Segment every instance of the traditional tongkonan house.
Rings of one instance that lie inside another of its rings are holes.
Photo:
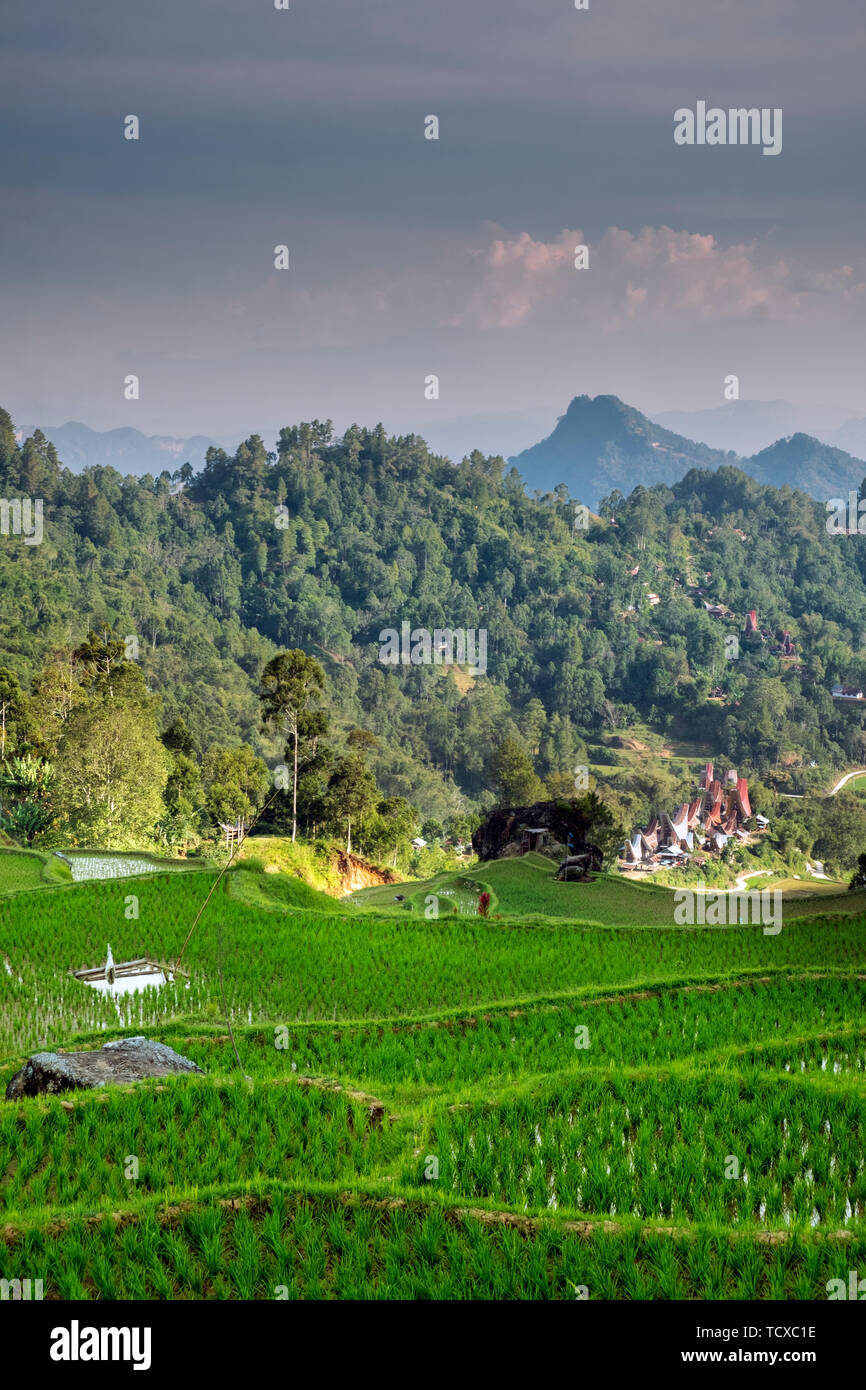
[[[730,769],[722,779],[716,776],[713,763],[708,761],[700,777],[700,787],[692,800],[679,804],[670,812],[655,813],[644,830],[637,828],[623,846],[621,857],[624,868],[642,867],[649,869],[675,866],[686,862],[698,847],[721,853],[730,839],[747,840],[756,826],[763,831],[769,825],[765,817],[755,818],[751,807],[747,778],[738,777],[735,769]]]

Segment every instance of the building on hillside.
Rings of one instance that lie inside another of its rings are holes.
[[[862,688],[858,686],[845,686],[841,684],[835,684],[832,688],[831,693],[833,698],[852,701],[862,701],[864,698],[864,693]]]
[[[226,841],[226,848],[230,849],[233,845],[240,846],[245,838],[250,825],[239,816],[237,820],[234,824],[226,823],[219,823],[220,829],[224,832]]]

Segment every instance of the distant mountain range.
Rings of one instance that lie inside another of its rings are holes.
[[[724,464],[736,465],[762,483],[778,487],[787,484],[823,500],[844,495],[863,481],[866,464],[849,450],[799,429],[780,437],[773,432],[780,423],[808,419],[828,426],[846,412],[836,407],[796,408],[785,402],[734,401],[716,410],[668,413],[656,421],[612,395],[575,397],[547,437],[511,456],[529,491],[547,492],[564,482],[572,496],[596,508],[603,497],[617,488],[627,496],[637,484],[675,483],[692,468],[715,469]],[[164,469],[174,474],[187,459],[198,472],[208,448],[215,444],[233,450],[239,440],[217,442],[208,436],[179,437],[152,435],[127,427],[101,432],[75,421],[59,426],[39,426],[55,446],[62,463],[76,473],[88,466],[110,466],[122,474],[158,476]],[[475,448],[490,454],[501,453],[503,436],[518,446],[536,436],[553,416],[552,411],[524,410],[501,415],[481,415],[446,421],[424,434],[430,448],[457,461]],[[830,433],[866,454],[866,421],[849,419]],[[761,430],[772,442],[747,455],[711,442],[720,438],[761,437]],[[704,432],[702,443],[669,427],[672,421],[691,421]],[[17,431],[20,440],[33,432],[34,425]]]
[[[141,476],[149,473],[157,476],[164,470],[174,473],[188,460],[198,472],[202,465],[207,449],[218,441],[204,436],[195,436],[185,439],[156,435],[148,436],[136,429],[127,427],[100,432],[74,420],[60,426],[40,425],[42,432],[55,446],[62,463],[76,473],[87,466],[110,466],[122,474]],[[32,425],[16,431],[20,439],[30,436],[37,426]]]
[[[128,426],[99,432],[79,422],[71,421],[59,426],[28,425],[15,431],[19,444],[38,427],[55,446],[62,463],[76,473],[89,466],[111,466],[122,474],[158,476],[165,469],[173,473],[188,459],[197,471],[201,468],[207,448],[216,445],[233,452],[243,436],[238,435],[218,441],[206,436],[183,438],[146,434]],[[423,435],[431,451],[458,461],[475,450],[491,455],[508,455],[531,446],[555,422],[558,412],[555,407],[457,417],[438,421],[432,418],[415,431]]]
[[[850,407],[829,404],[797,405],[785,400],[741,400],[702,410],[657,412],[647,417],[657,425],[689,441],[699,441],[716,451],[731,452],[742,458],[753,456],[780,439],[802,433],[859,458],[866,458],[866,417],[858,417]],[[499,413],[487,413],[441,420],[434,416],[416,427],[432,451],[458,461],[475,450],[512,459],[550,433],[560,412],[554,405]]]
[[[652,418],[659,424],[685,437],[699,439],[713,448],[732,450],[745,457],[757,453],[782,437],[802,433],[816,437],[824,443],[860,456],[866,456],[866,418],[857,417],[851,409],[833,405],[811,405],[799,406],[783,400],[737,400],[709,409],[694,411],[671,411],[655,414]]]
[[[673,484],[693,468],[715,469],[724,464],[737,466],[763,484],[779,487],[787,484],[823,500],[846,495],[849,488],[858,488],[866,474],[866,462],[802,432],[777,440],[749,458],[687,438],[655,422],[614,396],[575,397],[549,437],[511,458],[522,475],[528,491],[550,491],[565,482],[571,495],[595,509],[603,497],[618,488],[626,496],[638,485]]]

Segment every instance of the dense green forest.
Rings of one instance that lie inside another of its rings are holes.
[[[303,648],[326,672],[324,703],[339,752],[353,728],[376,734],[366,756],[383,796],[404,798],[436,821],[490,807],[510,786],[502,763],[523,764],[525,791],[572,776],[576,763],[593,761],[603,735],[637,725],[700,742],[769,782],[783,764],[788,787],[832,768],[866,760],[862,710],[831,699],[833,682],[866,682],[866,543],[861,536],[828,536],[824,506],[804,494],[761,486],[734,467],[690,472],[678,483],[609,496],[584,528],[564,488],[546,496],[527,497],[518,472],[476,452],[457,465],[429,453],[423,440],[353,426],[339,439],[320,421],[281,430],[274,453],[254,435],[231,456],[212,447],[198,473],[189,462],[173,476],[133,478],[99,467],[73,475],[38,431],[19,446],[8,414],[0,414],[0,496],[44,499],[44,538],[38,545],[13,534],[0,536],[0,667],[27,693],[94,629],[135,637],[144,697],[156,697],[162,733],[182,717],[199,762],[213,749],[247,745],[271,766],[283,755],[284,738],[263,728],[259,696],[261,671],[278,650]],[[486,629],[487,669],[484,675],[433,665],[385,666],[380,661],[380,632],[406,621],[417,628]],[[766,639],[744,637],[742,620],[752,608]],[[793,660],[777,655],[783,630],[796,644]],[[732,619],[710,617],[703,601],[727,605]],[[739,633],[736,659],[726,659],[725,637]],[[6,752],[15,752],[14,720],[9,722]]]

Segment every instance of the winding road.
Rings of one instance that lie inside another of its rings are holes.
[[[826,795],[833,796],[851,780],[860,776],[866,776],[866,768],[857,768],[843,775],[835,785]],[[788,799],[804,799],[804,794],[780,793],[778,794]]]
[[[866,775],[866,768],[859,768],[845,774],[836,784],[828,794],[830,796],[834,796],[847,782],[856,777]]]
[[[703,886],[692,886],[694,892],[741,892],[745,890],[745,884],[747,879],[761,876],[773,875],[774,870],[756,870],[740,876],[735,880],[735,884],[734,888],[724,889],[711,888]]]

